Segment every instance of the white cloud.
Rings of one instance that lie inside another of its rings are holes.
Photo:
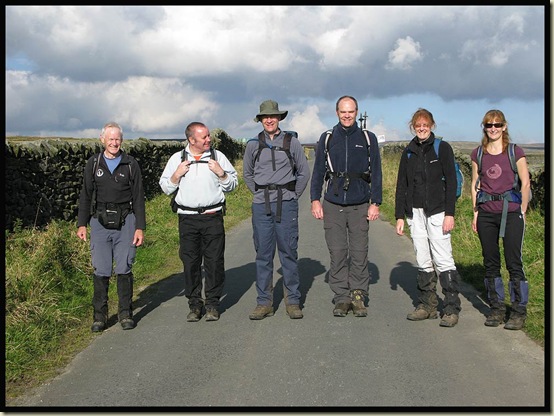
[[[533,6],[222,6],[6,6],[6,130],[29,135],[46,131],[72,134],[99,129],[107,120],[118,118],[128,134],[145,137],[181,137],[184,126],[194,117],[239,137],[253,136],[260,127],[251,121],[260,101],[270,98],[287,105],[298,117],[298,130],[305,129],[301,137],[315,137],[335,123],[334,104],[339,95],[350,94],[361,100],[397,100],[401,97],[438,96],[445,102],[544,102],[545,60],[545,9]],[[387,114],[379,115],[389,130],[394,128],[399,115],[391,104]],[[528,131],[542,124],[535,119]],[[535,135],[544,137],[544,128]]]
[[[405,38],[396,40],[395,47],[388,55],[389,61],[385,68],[389,69],[409,70],[412,68],[413,64],[423,59],[423,55],[421,51],[421,45],[409,36]]]
[[[287,130],[292,130],[298,132],[301,143],[316,143],[323,132],[327,129],[333,126],[326,126],[321,122],[319,114],[319,107],[316,105],[309,105],[302,111],[295,111],[292,115],[288,115],[291,119]]]

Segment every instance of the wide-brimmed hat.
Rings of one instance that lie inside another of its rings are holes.
[[[279,111],[278,102],[271,100],[267,100],[262,102],[260,106],[260,110],[254,119],[255,122],[260,122],[261,116],[268,115],[279,115],[281,116],[280,120],[283,120],[287,115],[289,111]]]

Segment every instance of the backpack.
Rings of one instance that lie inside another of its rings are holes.
[[[184,148],[181,152],[181,162],[188,160],[188,155]],[[215,149],[212,147],[210,147],[210,158],[214,160],[217,160]],[[208,163],[208,161],[206,160],[193,160],[192,159],[191,164],[200,163]]]
[[[90,213],[91,216],[95,214],[96,210],[97,200],[97,187],[95,178],[96,176],[96,172],[99,166],[100,160],[102,153],[98,153],[100,154],[95,155],[93,162],[92,179],[93,177],[93,190],[91,198],[91,202]],[[132,172],[131,163],[128,164],[129,170],[129,178],[131,189],[133,186],[133,179]]]
[[[368,171],[361,173],[337,172],[333,169],[329,153],[329,144],[333,130],[329,130],[326,132],[326,136],[324,144],[325,164],[326,169],[325,180],[329,180],[333,176],[338,178],[343,177],[345,178],[343,189],[347,192],[351,178],[359,178],[369,183],[371,182],[371,170],[370,147],[370,141],[369,134],[367,129],[362,129],[367,143],[367,151],[369,166]],[[338,195],[338,184],[335,180],[334,187],[335,195]]]
[[[456,179],[457,183],[456,192],[456,200],[462,195],[464,182],[464,177],[459,164],[455,159],[454,163],[456,174]],[[442,138],[435,137],[434,143],[434,149],[438,159],[439,156],[439,149]],[[408,149],[407,153],[407,157],[410,158],[412,152]],[[442,180],[444,181],[445,177],[443,176]]]
[[[508,153],[510,164],[515,176],[514,179],[514,183],[512,189],[515,193],[520,193],[521,187],[521,182],[519,177],[518,172],[515,155],[515,148],[516,144],[512,143],[508,143]],[[481,172],[482,168],[482,163],[483,149],[481,144],[477,150],[478,177],[475,186],[477,192],[481,191],[478,185],[480,181]],[[530,193],[529,202],[532,198],[531,191]]]
[[[511,190],[508,191],[501,195],[492,195],[485,192],[479,188],[479,184],[482,170],[482,164],[483,148],[481,144],[477,149],[477,154],[478,176],[475,184],[476,196],[476,205],[494,200],[503,200],[503,209],[502,213],[499,237],[504,237],[507,216],[508,202],[515,202],[521,204],[522,200],[521,191],[521,184],[518,173],[515,155],[515,143],[508,143],[508,154],[511,167],[514,173],[514,182]],[[531,200],[532,196],[530,191],[529,197],[529,201]]]
[[[274,152],[277,151],[284,151],[287,155],[291,164],[292,169],[294,174],[296,170],[294,160],[290,151],[290,144],[293,137],[298,137],[297,132],[293,131],[284,131],[285,135],[283,141],[283,146],[273,146],[267,143],[266,141],[264,132],[260,132],[257,139],[259,144],[257,152],[254,158],[254,164],[259,160],[261,152],[264,148],[269,148],[272,152],[272,156],[273,170],[276,171]]]
[[[175,199],[179,188],[177,187],[171,195],[170,205],[174,213],[177,213],[178,208],[181,208],[183,210],[189,210],[196,211],[199,213],[205,212],[207,210],[221,206],[223,206],[223,212],[225,215],[225,201],[221,203],[215,204],[207,207],[197,208],[192,208],[183,206],[176,203]],[[181,154],[181,162],[188,160],[188,155],[186,149],[182,149]],[[210,159],[217,160],[215,148],[210,147]],[[201,163],[208,163],[208,160],[192,160],[190,164]]]
[[[293,175],[296,175],[296,166],[290,150],[290,144],[293,137],[299,137],[296,131],[284,131],[285,135],[283,141],[283,146],[273,146],[266,142],[264,131],[258,133],[258,137],[250,140],[258,140],[258,148],[254,157],[254,164],[259,160],[261,152],[264,148],[269,148],[272,153],[272,166],[274,171],[276,170],[275,159],[275,151],[284,151],[288,156],[291,166]],[[255,190],[263,189],[264,192],[266,212],[269,216],[271,212],[269,201],[269,190],[278,190],[278,200],[276,218],[276,222],[281,222],[282,206],[282,190],[286,189],[290,191],[295,191],[296,185],[296,179],[281,185],[274,184],[260,185],[255,182]]]

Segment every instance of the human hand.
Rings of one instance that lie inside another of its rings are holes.
[[[85,226],[80,226],[79,228],[78,226],[77,234],[78,238],[79,238],[84,241],[87,241],[87,227]]]

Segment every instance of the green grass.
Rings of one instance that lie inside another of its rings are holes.
[[[92,271],[89,244],[77,239],[75,222],[53,221],[45,230],[17,230],[6,234],[6,341],[5,357],[6,400],[10,400],[57,375],[73,358],[97,336],[89,331],[92,318]],[[143,247],[139,248],[134,268],[135,282],[135,297],[146,294],[161,279],[180,271],[182,267],[178,254],[178,234],[177,217],[170,209],[168,196],[161,194],[147,202],[147,228]],[[523,254],[526,273],[529,280],[530,294],[526,331],[539,345],[544,345],[544,218],[534,212],[529,212]],[[453,235],[454,256],[462,277],[482,291],[483,268],[479,240],[471,228],[472,213],[467,194],[458,201],[456,225]],[[239,188],[227,195],[226,231],[250,217],[252,196],[242,180],[241,163],[236,163],[239,174]],[[399,155],[383,157],[383,183],[384,195],[380,213],[394,225],[394,193]],[[110,284],[110,321],[115,322],[117,296],[115,284]]]

